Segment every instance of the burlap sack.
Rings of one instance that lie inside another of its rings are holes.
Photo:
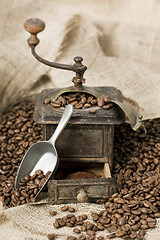
[[[143,114],[144,119],[160,117],[160,50],[160,1],[148,0],[136,0],[132,1],[124,0],[104,0],[96,1],[88,0],[84,1],[80,0],[58,0],[36,0],[0,0],[0,55],[1,59],[0,66],[0,111],[5,111],[14,104],[19,102],[23,99],[29,99],[36,93],[45,88],[60,87],[70,86],[73,73],[56,69],[52,69],[39,63],[31,54],[26,40],[30,36],[23,28],[23,23],[27,18],[36,17],[40,18],[46,22],[46,29],[38,35],[41,41],[37,48],[38,54],[46,59],[64,63],[73,64],[73,58],[78,55],[84,58],[84,64],[89,68],[85,74],[86,82],[86,86],[112,86],[116,87],[122,91],[125,97],[135,100],[144,110]],[[54,232],[58,234],[57,239],[61,240],[73,234],[71,229],[65,228],[56,231],[52,226],[54,219],[49,216],[48,210],[53,209],[58,211],[58,217],[61,217],[60,206],[51,206],[47,205],[31,206],[25,205],[5,210],[1,209],[0,218],[0,239],[7,240],[11,239],[16,240],[43,240],[47,239],[46,234]],[[72,205],[77,208],[77,215],[83,212],[90,214],[91,210],[98,211],[102,206],[83,204]],[[146,240],[156,240],[160,239],[160,222],[159,220],[157,228],[148,232]]]
[[[56,240],[66,240],[68,236],[73,236],[77,237],[77,234],[73,233],[73,228],[65,227],[58,229],[53,228],[53,224],[56,218],[62,217],[66,215],[66,213],[61,211],[61,205],[31,205],[20,206],[13,208],[0,212],[0,233],[1,239],[6,240],[47,240],[47,234],[56,234]],[[92,222],[91,212],[98,212],[104,209],[104,207],[100,205],[86,203],[82,204],[78,203],[79,204],[68,204],[76,209],[75,215],[78,216],[84,214],[84,213],[88,215],[88,220]],[[147,231],[145,239],[148,240],[159,240],[160,234],[160,219],[158,219],[157,228]],[[107,239],[108,232],[105,229],[103,232],[99,231],[96,233],[96,237],[103,236]],[[49,210],[53,210],[57,211],[57,215],[53,217],[49,214]],[[119,240],[122,238],[116,238],[114,240]]]

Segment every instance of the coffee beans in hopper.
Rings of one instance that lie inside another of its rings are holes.
[[[109,97],[107,96],[96,98],[90,94],[84,93],[65,93],[60,96],[54,101],[51,102],[51,99],[47,98],[44,99],[44,104],[50,104],[55,108],[65,107],[65,106],[69,104],[73,105],[75,109],[85,109],[90,108],[89,111],[92,115],[93,114],[97,111],[94,109],[91,108],[93,107],[98,106],[106,110],[107,110],[113,107],[113,103],[110,103],[109,101]]]

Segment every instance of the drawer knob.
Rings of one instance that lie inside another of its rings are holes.
[[[88,202],[88,197],[86,192],[82,189],[81,189],[78,194],[77,197],[78,202],[82,202],[80,203],[84,202]]]

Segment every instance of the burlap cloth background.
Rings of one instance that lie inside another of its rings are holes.
[[[44,0],[0,0],[0,111],[5,111],[10,107],[24,98],[29,98],[29,97],[45,88],[54,87],[70,86],[73,75],[74,73],[50,68],[41,64],[36,60],[32,56],[26,41],[29,36],[29,34],[23,30],[23,22],[30,17],[37,17],[43,19],[46,23],[46,30],[38,35],[41,41],[37,48],[37,52],[43,57],[47,59],[63,63],[73,64],[73,57],[79,55],[84,58],[84,63],[88,68],[85,74],[86,82],[86,86],[114,86],[121,90],[125,96],[134,100],[144,109],[143,115],[144,119],[160,117],[160,16],[160,0],[96,0],[88,0],[84,1],[80,0]],[[45,240],[47,233],[57,232],[59,240],[67,238],[65,236],[72,234],[72,229],[65,228],[55,231],[52,225],[54,220],[48,213],[48,209],[54,209],[58,211],[58,218],[62,214],[59,212],[60,206],[50,206],[46,205],[34,206],[29,206],[25,205],[0,212],[0,239],[5,240],[14,239],[19,240]],[[89,214],[93,209],[97,211],[103,207],[92,204],[79,204],[76,207],[77,211],[77,215],[84,212]],[[158,227],[147,234],[147,240],[156,240],[160,239],[160,220]]]

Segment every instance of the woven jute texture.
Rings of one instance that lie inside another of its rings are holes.
[[[38,62],[31,54],[26,40],[30,36],[23,28],[23,24],[26,19],[33,17],[40,18],[46,22],[46,28],[43,32],[39,34],[40,43],[37,47],[37,53],[41,56],[48,60],[69,64],[73,64],[73,58],[79,55],[85,58],[83,62],[88,68],[85,74],[86,82],[86,86],[112,86],[116,87],[122,91],[125,97],[134,100],[140,105],[144,119],[155,118],[160,117],[160,24],[160,0],[84,0],[86,1],[78,0],[35,0],[0,0],[0,7],[0,106],[0,111],[5,111],[23,99],[29,99],[44,88],[61,87],[66,87],[72,85],[72,81],[73,73],[48,67]],[[61,217],[60,206],[50,206],[46,204],[44,205],[26,205],[0,211],[0,239],[7,240],[43,240],[47,239],[46,234],[51,233],[56,233],[58,240],[66,239],[66,236],[73,234],[72,229],[66,228],[55,230],[53,227],[54,217],[49,216],[48,210],[56,210],[59,214],[55,217]],[[97,211],[104,208],[102,206],[91,204],[72,204],[76,209],[76,216],[85,213],[90,216],[91,211]],[[146,240],[156,240],[160,239],[160,221],[158,221],[158,226],[147,233]]]
[[[65,227],[58,229],[53,228],[53,223],[56,218],[62,217],[66,215],[66,213],[61,211],[62,205],[56,205],[41,204],[37,205],[29,205],[21,206],[13,208],[0,212],[0,233],[1,239],[6,240],[14,239],[12,240],[47,240],[47,233],[54,233],[56,236],[56,240],[65,240],[69,236],[77,236],[77,234],[73,233],[73,228]],[[88,215],[88,220],[92,221],[91,212],[98,212],[104,209],[104,207],[100,205],[95,204],[83,203],[84,204],[80,203],[76,204],[68,204],[76,209],[75,215],[78,216],[84,214],[84,213]],[[155,229],[149,230],[146,234],[145,240],[160,240],[160,219],[158,219],[157,227]],[[104,231],[100,231],[96,233],[96,237],[103,236],[107,239],[108,232],[105,229]],[[56,216],[50,216],[49,211],[52,210],[58,211]],[[120,240],[120,238],[116,238],[113,240]]]

